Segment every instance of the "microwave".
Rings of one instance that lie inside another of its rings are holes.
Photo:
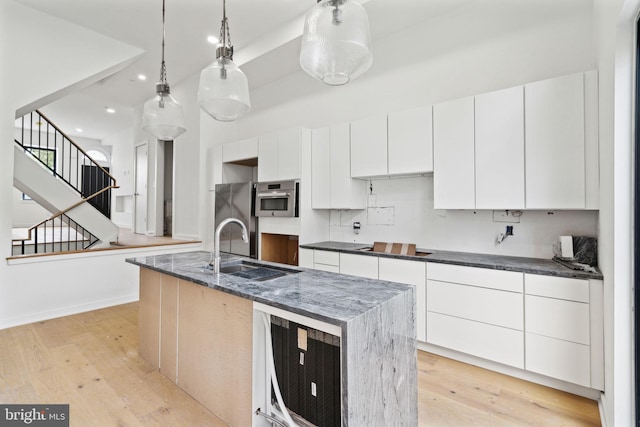
[[[299,217],[299,181],[295,180],[288,181],[283,181],[259,183],[256,185],[255,198],[255,216],[260,217]]]

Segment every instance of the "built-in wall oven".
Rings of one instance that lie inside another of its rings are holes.
[[[299,217],[299,181],[295,180],[288,181],[266,182],[257,184],[255,198],[255,215],[259,217]]]

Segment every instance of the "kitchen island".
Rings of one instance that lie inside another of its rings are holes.
[[[282,276],[261,281],[234,274],[214,274],[207,266],[210,259],[210,252],[200,251],[130,259],[126,261],[141,267],[140,298],[141,322],[151,326],[141,326],[140,355],[166,375],[230,425],[258,425],[257,417],[256,390],[264,389],[256,375],[260,368],[256,361],[264,350],[263,344],[257,338],[260,322],[257,307],[271,308],[293,319],[332,326],[340,333],[340,392],[341,424],[345,426],[376,425],[417,426],[417,394],[415,304],[414,288],[407,285],[300,268],[290,269]],[[257,261],[223,254],[221,266],[248,265]],[[217,391],[216,378],[226,376],[227,388]],[[281,269],[282,265],[258,261],[259,266]],[[212,374],[210,380],[202,381],[210,370],[219,370],[221,375]],[[227,415],[224,401],[237,405]]]

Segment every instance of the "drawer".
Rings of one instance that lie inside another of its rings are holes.
[[[344,253],[340,253],[340,273],[345,274],[375,279],[378,279],[378,256],[359,255]]]
[[[338,273],[341,271],[340,270],[339,266],[337,266],[322,264],[315,263],[314,265],[314,269],[322,271],[332,272],[334,273]]]
[[[523,331],[523,294],[477,287],[427,280],[427,310],[438,313]]]
[[[589,304],[529,295],[525,295],[525,324],[527,332],[574,342],[586,345],[590,345],[590,327]]]
[[[589,302],[589,284],[588,280],[537,275],[525,274],[525,292],[528,294],[562,299],[587,303]]]
[[[472,285],[514,292],[523,292],[523,273],[488,269],[447,264],[433,263],[428,263],[427,268],[427,279],[453,283]]]
[[[427,311],[427,341],[430,343],[515,367],[524,368],[524,337],[522,332],[511,329],[444,315]]]
[[[323,264],[337,266],[339,267],[340,263],[340,253],[331,251],[314,250],[314,263],[319,264]]]
[[[584,345],[530,333],[526,333],[526,346],[525,369],[534,372],[587,387],[591,387],[590,374],[590,351],[589,346]]]

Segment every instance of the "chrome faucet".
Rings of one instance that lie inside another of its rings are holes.
[[[246,227],[243,222],[236,218],[227,218],[221,222],[218,226],[215,231],[214,246],[214,255],[212,261],[215,273],[218,274],[220,271],[220,235],[223,228],[228,224],[234,222],[238,224],[242,227],[242,238],[244,242],[248,243],[248,232]]]

